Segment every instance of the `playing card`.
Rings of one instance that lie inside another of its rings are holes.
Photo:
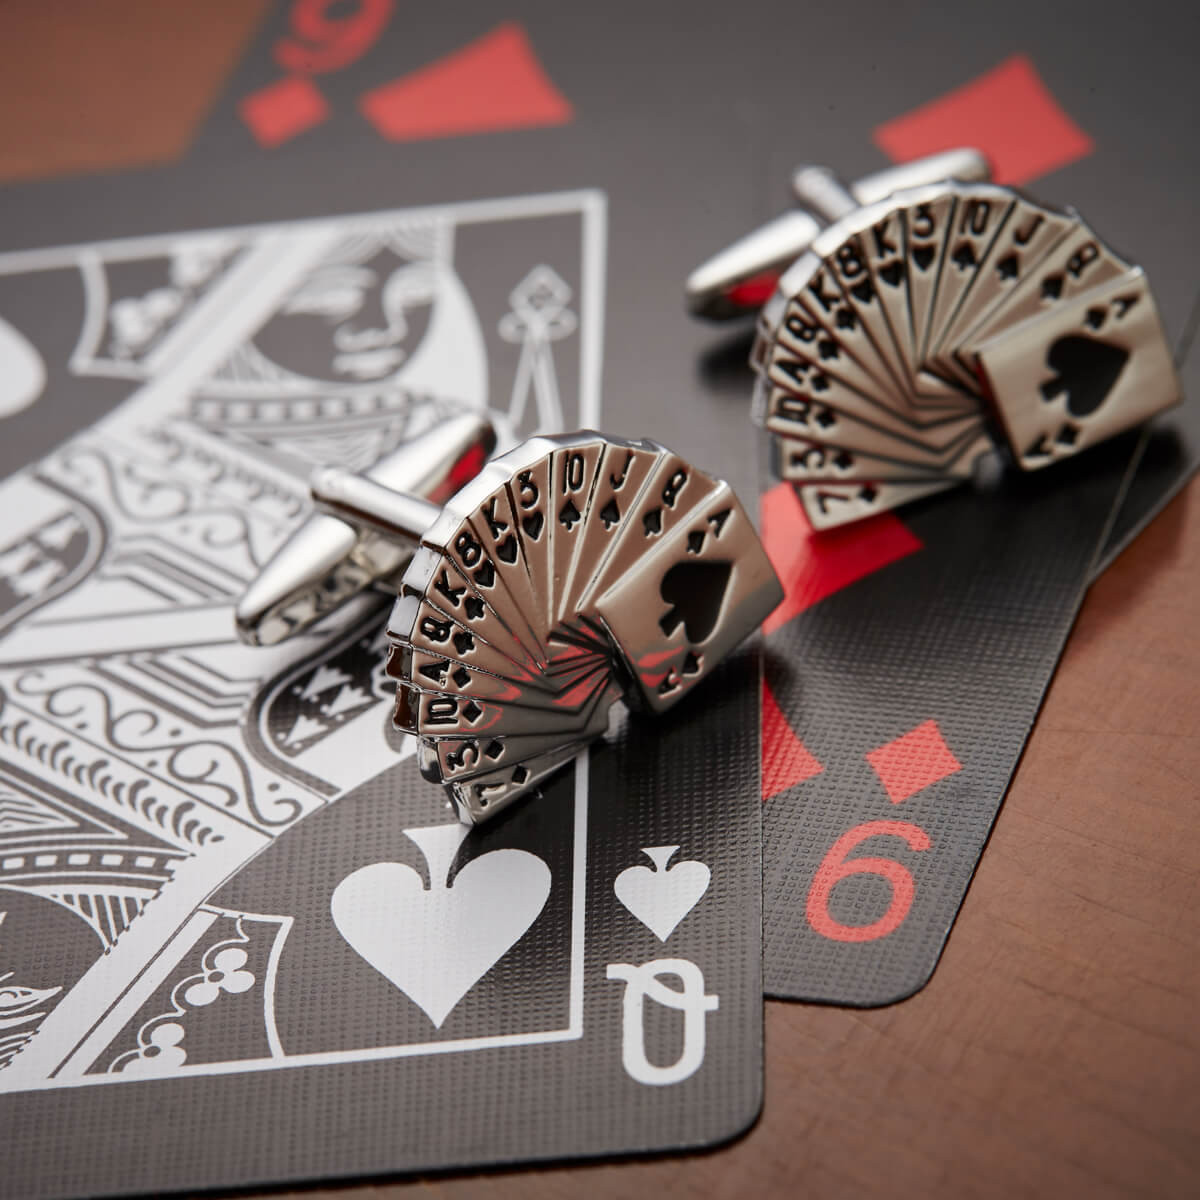
[[[1139,435],[1125,435],[1119,447],[1096,447],[1041,474],[1070,471],[1073,500],[1049,500],[1051,480],[994,479],[981,493],[947,492],[852,527],[814,535],[794,492],[775,483],[764,495],[764,537],[788,589],[788,599],[768,624],[765,792],[766,977],[769,995],[871,1006],[895,1002],[925,984],[936,964],[1088,577],[1088,549],[1105,539],[1106,509],[1125,494],[1124,464]],[[1094,157],[1043,180],[1008,174],[1059,208],[1073,201],[1147,272],[1173,346],[1177,348],[1195,292],[1194,271],[1180,256],[1196,243],[1188,215],[1166,195],[1195,186],[1194,162],[1185,166],[1169,147],[1184,131],[1175,105],[1155,108],[1162,140],[1144,146],[1120,124],[1115,98],[1089,92],[1062,30],[1051,30],[1031,17],[1019,47],[1033,57],[1050,94],[1097,138]],[[1019,224],[1011,217],[979,260],[976,283],[962,295],[941,345],[985,321],[1024,279],[1052,277],[1038,271],[1066,231],[1032,204]],[[924,26],[920,45],[880,9],[879,35],[906,39],[905,70],[889,85],[888,116],[924,104],[941,91],[939,54],[958,59],[954,83],[967,80],[962,54],[983,69],[1004,53]],[[774,155],[778,197],[798,157],[833,165],[850,181],[875,166],[849,146],[850,115],[842,108],[835,129],[807,129],[804,150],[782,145]],[[1015,105],[1002,119],[958,123],[941,142],[908,150],[906,158],[978,138],[1002,168],[1010,147],[1034,145]],[[819,433],[787,467],[808,494],[821,484],[826,507],[865,505],[854,487],[833,488],[839,454],[813,454]],[[916,345],[920,345],[939,266],[931,212],[927,239],[909,238],[910,249],[930,250],[920,262],[907,258]],[[1186,460],[1166,439],[1157,441],[1164,477],[1181,475]],[[1158,418],[1163,428],[1186,430],[1196,409],[1188,404]],[[864,128],[884,118],[879,95],[860,109]],[[833,76],[814,64],[808,76],[814,86],[837,87]],[[1180,362],[1185,395],[1195,385],[1190,363]],[[1115,56],[1105,59],[1114,72],[1136,70]],[[1152,69],[1142,47],[1136,71]]]
[[[852,344],[855,337],[867,339],[892,386],[888,389],[898,397],[904,395],[903,382],[911,377],[910,364],[902,353],[881,295],[880,282],[887,291],[902,290],[903,276],[902,263],[892,256],[894,245],[883,233],[873,211],[868,207],[850,218],[851,229],[864,228],[863,234],[852,234],[835,246],[824,232],[814,241],[812,254],[825,259],[824,267],[816,269],[806,291],[817,301],[825,322],[850,330]],[[839,308],[826,286],[827,273],[846,307]],[[893,284],[879,275],[890,267],[894,268]],[[790,277],[797,268],[789,268]]]
[[[1106,284],[1083,293],[1040,322],[1021,325],[980,345],[977,356],[981,373],[998,401],[995,408],[1019,464],[1032,467],[1078,452],[1154,414],[1166,400],[1178,400],[1166,390],[1176,387],[1173,365],[1154,301],[1142,271],[1135,269]]]
[[[781,384],[810,384],[813,379],[838,383],[861,397],[879,397],[888,395],[889,383],[886,373],[871,369],[872,354],[868,352],[860,362],[843,330],[849,328],[846,317],[840,327],[836,317],[830,329],[820,318],[820,306],[802,292],[789,296],[779,327],[771,367]],[[816,270],[815,259],[807,264]]]
[[[0,1041],[0,1092],[12,1139],[4,1189],[23,1196],[175,1189],[706,1144],[738,1133],[758,1112],[761,1078],[760,878],[756,658],[749,652],[712,671],[711,690],[649,729],[619,716],[591,756],[558,755],[538,797],[478,834],[455,822],[442,790],[421,779],[411,740],[391,730],[383,611],[369,593],[303,635],[266,649],[237,642],[231,607],[250,579],[309,511],[304,475],[314,461],[360,466],[452,411],[487,410],[504,436],[596,420],[599,323],[595,240],[604,238],[603,207],[591,192],[85,245],[0,257],[0,279],[52,280],[62,296],[84,295],[46,331],[14,305],[2,313],[28,362],[69,343],[68,320],[92,356],[52,368],[85,380],[117,355],[126,398],[113,412],[5,482],[0,726],[6,791],[0,825],[0,971],[13,998]],[[508,639],[493,635],[491,667],[513,675],[545,648],[515,614],[534,599],[524,574],[483,579],[465,541],[423,621],[431,650],[467,591],[505,587]],[[135,345],[119,339],[117,267],[148,262],[169,281],[204,258],[204,286],[149,306]],[[150,1121],[172,1127],[175,1153],[134,1159],[104,1153],[118,1130]],[[500,494],[475,534],[506,564],[502,527],[519,521],[520,491]],[[539,257],[508,294],[494,285],[520,242]],[[303,1100],[316,1087],[336,1101],[355,1134]],[[483,255],[471,238],[498,224],[507,253]],[[508,322],[533,293],[539,317]],[[559,279],[550,314],[545,281]]]
[[[816,531],[832,529],[848,521],[861,520],[882,511],[954,488],[956,481],[943,479],[892,482],[877,480],[853,484],[834,482],[801,485],[796,492],[796,498],[810,527]]]
[[[1134,432],[1101,447],[1109,398],[1125,396],[1130,413],[1162,399],[1162,380],[1172,373],[1158,314],[1141,272],[1135,269],[1055,304],[1052,314],[1017,326],[982,346],[981,369],[1002,402],[997,409],[1015,450],[1064,457],[1092,445],[1061,486],[994,476],[966,498],[936,496],[899,522],[875,521],[823,546],[819,532],[845,514],[868,516],[878,500],[919,499],[920,482],[812,482],[794,469],[799,492],[776,495],[768,508],[781,528],[766,539],[779,553],[788,538],[810,542],[793,560],[817,578],[794,577],[795,619],[769,638],[767,724],[775,778],[765,814],[768,992],[805,999],[872,1005],[901,1000],[929,978],[982,847],[1047,677],[1093,566],[1086,549],[1104,536],[1130,481],[1138,449],[1154,437]],[[835,591],[855,580],[854,588],[820,598],[825,569]],[[1173,422],[1188,427],[1187,411]]]
[[[989,185],[975,185],[958,201],[930,317],[925,360],[930,361],[932,348],[939,344],[965,296],[980,279],[995,286],[986,266],[991,260],[993,250],[1003,230],[1014,215],[1017,203],[1011,192]]]
[[[965,367],[970,368],[981,347],[994,337],[1027,321],[1058,312],[1067,303],[1081,294],[1119,277],[1130,269],[1130,265],[1109,248],[1083,223],[1079,222],[1071,232],[1056,243],[1047,255],[1020,280],[1003,302],[985,315],[965,334],[956,354]]]
[[[1016,286],[1050,253],[1054,246],[1072,227],[1072,217],[1065,213],[1058,213],[1018,196],[1004,222],[978,261],[978,268],[967,275],[967,283],[954,308],[946,307],[947,315],[934,342],[928,348],[929,359],[939,371],[973,385],[974,377],[955,356],[954,349],[961,344],[966,332],[1003,304]],[[972,247],[973,258],[979,252]]]
[[[1142,433],[1135,471],[1097,563],[1097,575],[1105,569],[1193,476],[1200,461],[1200,408],[1193,403],[1161,415]],[[1200,385],[1200,356],[1196,354],[1194,337],[1196,307],[1177,351],[1178,368],[1185,396],[1195,396]]]
[[[962,489],[911,506],[901,519],[886,513],[826,544],[807,528],[796,497],[773,493],[764,531],[769,548],[785,537],[809,542],[796,561],[806,563],[810,590],[824,577],[856,580],[802,610],[767,637],[768,708],[780,715],[766,752],[777,755],[773,772],[783,785],[764,805],[765,972],[768,995],[868,1006],[897,1002],[923,985],[932,973],[980,854],[1085,586],[1091,560],[1124,477],[1135,438],[1129,435],[1051,471],[1005,479],[991,492]]]
[[[538,800],[475,832],[455,821],[436,790],[404,762],[298,822],[164,935],[159,953],[69,1059],[37,1080],[19,1072],[40,1033],[6,1066],[4,1085],[39,1089],[6,1097],[12,1138],[5,1194],[29,1196],[251,1182],[696,1145],[732,1134],[754,1118],[760,1101],[761,1011],[758,930],[758,799],[753,793],[754,736],[731,742],[728,722],[748,730],[747,715],[725,701],[664,718],[654,731],[632,726],[555,776]],[[59,979],[85,962],[88,933],[76,913],[19,888],[5,905],[3,962],[20,984],[29,1026],[62,1013]],[[165,1121],[173,1131],[173,1155],[130,1160],[105,1155],[116,1126]],[[713,682],[729,696],[753,697],[756,665],[744,656],[719,670]],[[337,659],[310,659],[289,674],[286,697],[341,666]],[[29,823],[74,813],[61,793],[22,810]],[[83,845],[77,820],[63,849]],[[319,1087],[324,1104],[306,1100]]]
[[[887,421],[877,423],[872,419],[864,420],[860,414],[873,419],[878,409],[867,402],[849,403],[844,392],[840,397],[840,408],[827,401],[824,394],[802,393],[769,385],[765,389],[765,428],[785,439],[818,435],[830,445],[933,468],[954,461],[964,445],[976,443],[983,428],[981,416],[954,417],[934,428],[919,431],[910,424],[903,434],[886,429]],[[771,374],[765,382],[770,385],[777,376],[778,360],[772,362]]]
[[[949,241],[947,235],[954,223],[957,205],[953,197],[938,194],[931,189],[928,200],[920,200],[908,211],[903,214],[904,239],[912,361],[920,363],[928,360],[927,350],[932,330],[934,296],[943,271],[943,261]]]
[[[969,477],[974,460],[991,448],[990,440],[980,439],[971,443],[950,463],[936,468],[914,463],[881,458],[829,444],[789,437],[786,442],[777,439],[770,448],[773,474],[789,482],[800,483],[856,481],[871,482],[935,481],[961,473],[964,478]]]
[[[787,345],[772,345],[765,363],[766,377],[773,386],[765,406],[767,423],[774,420],[804,427],[811,419],[823,433],[836,437],[834,420],[822,414],[842,415],[909,442],[914,454],[937,453],[962,437],[964,430],[981,426],[978,414],[955,415],[919,420],[900,415],[887,404],[891,393],[863,393],[846,386],[811,362],[793,355]]]
[[[742,639],[747,622],[753,627],[783,599],[780,587],[750,521],[732,489],[723,482],[698,502],[680,500],[676,492],[672,504],[692,504],[686,520],[680,520],[670,535],[657,535],[654,523],[646,521],[673,495],[671,490],[646,498],[649,507],[638,532],[652,547],[622,583],[609,588],[596,599],[597,612],[619,647],[634,677],[643,702],[651,711],[662,711],[699,684]]]

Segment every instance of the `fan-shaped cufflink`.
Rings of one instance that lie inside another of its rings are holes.
[[[312,492],[319,509],[358,538],[363,530],[411,554],[386,631],[393,644],[386,671],[397,680],[396,725],[418,737],[418,763],[425,778],[444,784],[460,819],[469,824],[489,818],[532,789],[607,727],[609,708],[618,698],[650,712],[663,712],[685,696],[778,605],[783,591],[755,531],[731,487],[652,441],[628,441],[586,431],[553,437],[535,437],[491,462],[443,506],[396,491],[396,470],[388,483],[327,467],[313,474]],[[244,637],[313,610],[312,585],[300,586],[295,565],[305,556],[285,547],[243,599],[237,618]],[[461,460],[462,437],[439,458]]]
[[[999,445],[1021,470],[1037,470],[1094,445],[1179,402],[1180,388],[1159,316],[1144,273],[1108,248],[1074,211],[1055,211],[1005,187],[983,182],[987,167],[979,153],[964,149],[906,165],[846,188],[823,167],[798,170],[793,188],[809,212],[790,215],[796,257],[770,287],[782,260],[761,229],[706,264],[689,279],[688,303],[703,315],[731,315],[750,280],[771,291],[759,315],[752,364],[757,373],[754,412],[773,436],[773,461],[779,476],[792,483],[814,528],[831,528],[954,486],[970,478],[978,460]],[[721,262],[730,280],[735,266],[740,280],[720,288]]]

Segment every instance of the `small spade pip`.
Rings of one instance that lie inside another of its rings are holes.
[[[682,622],[688,641],[696,645],[708,638],[716,625],[733,569],[728,561],[702,562],[683,561],[674,565],[664,575],[660,588],[661,597],[671,606],[658,622],[664,634],[671,636]]]

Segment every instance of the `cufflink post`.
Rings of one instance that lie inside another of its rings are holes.
[[[496,433],[487,417],[471,413],[452,417],[394,450],[361,475],[338,468],[319,467],[309,484],[318,511],[294,532],[248,587],[235,608],[235,628],[240,639],[249,645],[268,646],[299,634],[367,588],[375,586],[392,592],[422,534],[441,513],[441,505],[478,473],[496,446]]]
[[[728,246],[695,269],[685,283],[685,302],[690,313],[716,322],[755,313],[768,298],[784,269],[810,246],[823,228],[858,208],[872,204],[900,190],[941,182],[951,178],[966,182],[984,182],[990,179],[990,166],[979,150],[964,146],[871,173],[847,187],[828,168],[804,165],[795,171],[791,180],[793,194],[799,207],[777,217]]]

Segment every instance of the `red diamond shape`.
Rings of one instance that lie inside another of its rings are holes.
[[[858,523],[817,534],[811,527],[790,484],[780,483],[762,495],[761,506],[763,544],[785,590],[785,599],[763,624],[763,632],[770,633],[819,601],[896,560],[921,549],[923,544],[893,513],[885,512]]]
[[[383,137],[396,142],[562,124],[571,120],[574,113],[569,102],[547,77],[522,27],[508,22],[473,43],[428,66],[362,94],[359,107]]]
[[[821,773],[825,768],[811,753],[790,727],[769,686],[764,678],[762,693],[762,800],[767,801],[795,784]]]
[[[899,804],[926,787],[962,769],[962,765],[947,745],[936,722],[930,719],[903,735],[866,754],[866,758],[880,779],[892,803]]]
[[[327,119],[329,115],[329,107],[323,95],[310,79],[302,76],[289,76],[246,97],[239,103],[239,115],[259,143],[266,148],[276,147]]]
[[[985,74],[935,100],[875,128],[874,141],[896,161],[906,161],[951,148],[968,145],[980,148],[991,161],[997,183],[1021,184],[1091,153],[1094,143],[1061,108],[1026,55],[1015,55]]]

